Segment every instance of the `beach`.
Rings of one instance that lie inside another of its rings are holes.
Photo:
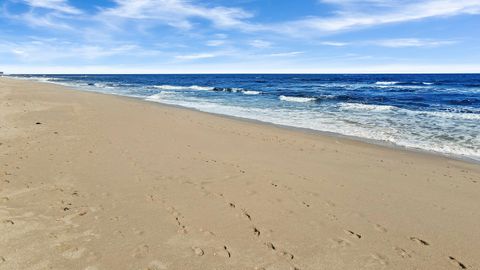
[[[73,269],[92,270],[115,269],[301,269],[480,269],[480,164],[436,155],[370,144],[364,142],[226,117],[125,97],[80,91],[53,84],[11,79],[2,77],[0,81],[0,176],[0,269]]]

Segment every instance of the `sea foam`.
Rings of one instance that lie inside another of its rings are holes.
[[[280,100],[290,102],[295,102],[302,103],[311,102],[316,100],[316,98],[310,97],[299,97],[289,96],[281,95],[279,98]]]
[[[388,111],[398,109],[397,107],[388,105],[376,105],[372,104],[352,103],[339,103],[341,109],[351,110],[355,110],[374,111]]]
[[[207,91],[215,89],[212,87],[200,86],[196,85],[186,86],[165,85],[155,85],[154,88],[165,90],[194,90]]]
[[[400,83],[396,81],[378,81],[374,83],[377,85],[394,85]]]

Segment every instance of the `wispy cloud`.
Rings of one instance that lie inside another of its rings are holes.
[[[396,48],[407,47],[434,47],[446,45],[449,45],[457,43],[457,41],[449,40],[433,40],[427,39],[405,38],[399,38],[397,39],[390,39],[378,40],[370,42],[372,46],[373,45],[388,47]]]
[[[122,44],[111,44],[108,46],[96,44],[77,44],[75,43],[62,41],[57,39],[32,39],[28,41],[18,42],[0,42],[0,53],[8,54],[9,53],[16,56],[22,61],[37,62],[47,62],[62,59],[72,59],[79,58],[85,60],[98,60],[102,58],[125,54],[129,53],[135,55],[136,57],[157,55],[161,52],[142,48],[139,45],[126,43]]]
[[[138,0],[134,1],[128,0],[114,0],[117,6],[103,10],[100,15],[101,16],[140,20],[147,20],[154,22],[164,23],[171,26],[183,29],[188,29],[192,28],[192,24],[191,20],[197,18],[203,19],[211,22],[214,26],[223,28],[248,26],[243,20],[252,17],[252,14],[240,8],[235,8],[220,6],[208,7],[194,4],[189,1],[177,0]]]
[[[9,26],[0,28],[0,49],[2,66],[6,63],[32,63],[38,66],[75,63],[79,66],[93,63],[130,66],[130,63],[166,67],[177,65],[179,69],[217,63],[214,67],[221,71],[220,64],[233,69],[243,62],[246,71],[249,65],[275,68],[283,63],[299,63],[303,66],[317,67],[321,57],[337,57],[332,64],[357,61],[362,65],[372,62],[379,65],[390,62],[378,60],[385,54],[398,61],[402,57],[409,57],[418,62],[439,63],[443,60],[465,62],[478,62],[478,57],[467,57],[459,52],[462,46],[474,52],[479,40],[470,26],[465,25],[480,17],[465,16],[458,20],[447,20],[452,16],[480,14],[480,0],[316,0],[320,8],[287,10],[280,17],[272,12],[270,6],[262,1],[249,1],[249,5],[241,5],[247,1],[201,0],[112,0],[95,2],[99,7],[84,8],[84,3],[72,0],[0,0],[0,24]],[[353,53],[366,53],[372,54],[368,62],[366,56],[353,56],[338,58],[338,54]],[[384,27],[392,24],[401,24],[405,27],[401,34]],[[29,35],[56,39],[46,40],[31,40]],[[421,48],[436,48],[426,55]],[[456,27],[463,27],[461,31],[455,32]],[[308,1],[298,1],[301,6]],[[160,56],[162,57],[139,57],[138,56]],[[430,20],[427,24],[422,20]]]
[[[195,60],[200,59],[213,58],[218,56],[217,54],[211,53],[197,53],[197,54],[179,55],[175,56],[176,59],[181,60]]]
[[[2,16],[11,20],[20,22],[30,27],[39,27],[58,30],[71,30],[73,29],[68,21],[75,16],[83,15],[82,11],[70,5],[67,0],[21,0],[19,1],[7,0],[1,8]],[[16,4],[21,3],[27,6],[28,10],[21,12],[11,12],[7,7],[12,3]]]
[[[249,42],[249,45],[256,48],[267,48],[271,47],[272,43],[268,41],[257,39],[256,39]]]
[[[208,46],[215,47],[224,45],[226,42],[225,40],[217,39],[215,40],[211,40],[207,41],[206,45]]]
[[[52,10],[61,13],[77,15],[82,13],[82,11],[72,6],[65,0],[25,0],[25,3],[30,6],[34,8],[42,8]]]
[[[265,56],[274,57],[289,57],[299,55],[305,53],[301,51],[293,51],[291,52],[284,52],[268,54]]]
[[[64,30],[72,30],[72,27],[66,22],[59,20],[58,16],[51,14],[37,14],[31,11],[25,13],[12,15],[14,14],[9,15],[8,18],[26,23],[29,27],[39,27],[51,29]]]
[[[369,12],[362,10],[369,6],[363,1],[333,0],[323,1],[341,6],[334,16],[324,17],[314,16],[281,24],[276,27],[277,31],[294,35],[301,29],[300,34],[304,34],[306,31],[326,34],[358,28],[362,28],[394,23],[398,23],[418,20],[437,17],[442,17],[453,16],[461,14],[480,14],[480,0],[438,0],[416,1],[409,0],[403,1],[370,1],[378,4],[382,4],[382,8],[378,9],[371,8]]]
[[[454,40],[440,40],[430,39],[408,38],[397,38],[393,39],[385,39],[369,40],[350,42],[324,41],[319,43],[321,45],[338,47],[351,46],[375,46],[395,48],[414,47],[436,47],[450,45],[458,43],[458,41]]]
[[[349,43],[345,42],[329,41],[324,41],[319,43],[322,45],[328,46],[341,47],[349,45]]]

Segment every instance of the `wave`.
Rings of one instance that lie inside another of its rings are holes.
[[[214,87],[199,86],[195,85],[189,86],[184,86],[166,85],[155,85],[154,88],[165,90],[196,90],[205,91],[214,90]]]
[[[312,97],[300,97],[288,96],[282,95],[278,98],[283,101],[294,102],[298,102],[302,103],[311,102],[316,100],[316,98]]]
[[[229,92],[234,93],[243,91],[243,89],[241,88],[237,88],[221,87],[215,87],[211,90],[218,92]]]
[[[243,90],[242,93],[246,95],[257,95],[261,93],[260,91],[247,90]]]
[[[112,83],[93,83],[93,87],[94,86],[100,88],[114,88],[120,86]],[[88,85],[92,85],[92,84],[89,83]]]
[[[416,81],[411,82],[407,82],[391,81],[379,81],[375,82],[375,85],[384,86],[384,87],[389,86],[394,86],[392,85],[401,86],[424,86],[433,85],[436,83],[430,82],[414,82]]]
[[[388,105],[377,105],[371,104],[353,103],[341,103],[339,104],[341,109],[352,110],[374,111],[389,111],[394,110],[399,108],[394,106]]]
[[[143,99],[150,101],[161,101],[165,98],[171,97],[175,95],[177,93],[165,91],[162,91],[162,92],[152,95],[146,97]]]
[[[466,120],[480,120],[480,114],[476,113],[458,112],[438,111],[411,111],[408,113],[423,116],[421,115],[428,116],[429,116],[445,118],[449,119]]]
[[[262,93],[259,91],[250,90],[246,90],[242,88],[238,88],[222,87],[215,87],[211,90],[218,92],[222,92],[237,93],[242,93],[246,95],[257,95]]]
[[[396,81],[378,81],[374,83],[377,85],[394,85],[400,83]]]
[[[220,87],[211,87],[194,85],[190,86],[186,86],[166,85],[155,85],[154,88],[164,90],[189,90],[210,91],[221,92],[238,93],[242,93],[246,95],[257,95],[262,93],[259,91],[250,90],[246,90],[242,88]]]

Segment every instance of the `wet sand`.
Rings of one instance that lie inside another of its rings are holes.
[[[229,118],[127,98],[72,90],[56,85],[0,78],[0,269],[73,269],[92,270],[115,269],[313,269],[480,269],[480,165],[433,155],[389,148],[346,139],[315,134]]]

